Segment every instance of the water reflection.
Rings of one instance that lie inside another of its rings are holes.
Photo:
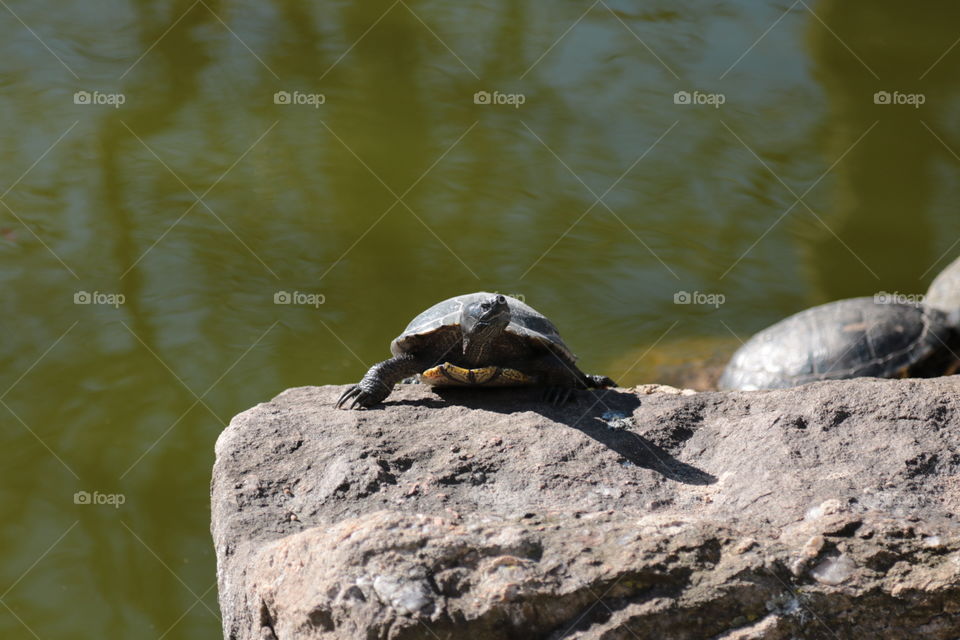
[[[927,271],[938,256],[934,237],[946,229],[936,222],[953,218],[940,193],[944,187],[943,172],[951,162],[937,136],[948,136],[950,122],[944,122],[947,105],[954,101],[958,85],[951,60],[937,62],[956,35],[939,12],[918,12],[892,2],[874,3],[869,9],[849,3],[826,1],[818,3],[817,11],[841,38],[813,22],[807,32],[817,80],[825,87],[829,110],[820,131],[825,156],[843,158],[834,170],[823,216],[826,225],[812,224],[803,231],[805,262],[819,299],[828,300],[870,294],[876,291],[922,292],[933,275]],[[874,92],[922,95],[927,102],[918,108],[874,103]],[[897,46],[892,42],[910,42],[911,47]],[[895,41],[883,36],[898,33]]]

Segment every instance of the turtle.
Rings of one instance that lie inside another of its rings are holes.
[[[717,384],[721,390],[751,390],[793,387],[810,382],[861,377],[895,378],[900,377],[933,377],[955,373],[960,362],[960,332],[943,311],[921,304],[879,302],[874,296],[835,301],[801,311],[757,333],[735,352]]]
[[[941,310],[951,315],[955,325],[960,325],[960,256],[939,273],[930,286],[924,299],[924,303],[930,306]]]
[[[561,338],[557,329],[551,321],[520,299],[485,291],[456,296],[439,302],[416,316],[389,346],[393,357],[372,366],[360,382],[348,388],[335,403],[336,408],[367,408],[382,402],[391,392],[395,384],[410,376],[417,376],[421,382],[434,386],[489,387],[534,386],[545,387],[547,399],[555,403],[567,401],[574,390],[618,386],[610,377],[584,374],[575,364],[576,358]]]

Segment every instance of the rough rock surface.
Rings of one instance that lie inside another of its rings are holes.
[[[401,385],[380,409],[351,412],[331,408],[343,387],[296,388],[237,416],[219,438],[212,487],[212,517],[225,636],[232,639],[624,639],[959,638],[960,634],[960,377],[925,380],[861,380],[819,383],[789,390],[692,394],[655,386],[584,394],[565,408],[544,407],[529,390],[435,392],[417,385]]]

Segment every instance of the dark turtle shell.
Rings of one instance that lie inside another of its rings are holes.
[[[814,381],[860,377],[927,377],[947,374],[957,362],[950,349],[956,346],[956,337],[943,312],[921,305],[896,303],[886,304],[876,302],[873,298],[856,298],[837,301],[808,309],[789,317],[754,335],[732,357],[719,382],[719,388],[748,390],[792,387]]]
[[[458,296],[439,302],[416,316],[405,329],[391,344],[391,353],[396,356],[406,352],[420,342],[409,339],[414,336],[421,338],[437,331],[440,327],[459,326],[461,311],[464,306],[490,298],[496,294],[485,292],[477,292]],[[538,343],[562,356],[570,362],[575,362],[576,357],[562,340],[556,327],[544,316],[525,303],[513,297],[505,296],[511,313],[511,320],[505,330],[510,333]]]
[[[955,313],[960,311],[960,256],[943,270],[933,281],[925,297],[925,304],[948,313]]]

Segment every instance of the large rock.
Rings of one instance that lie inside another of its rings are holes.
[[[331,406],[342,387],[296,388],[237,416],[219,438],[212,487],[212,517],[225,636],[231,639],[629,639],[960,638],[960,377],[927,380],[826,382],[783,391],[685,394],[654,387],[581,394],[577,402],[561,408],[545,407],[528,391],[448,392],[441,396],[419,385],[400,385],[381,409],[337,412]]]

